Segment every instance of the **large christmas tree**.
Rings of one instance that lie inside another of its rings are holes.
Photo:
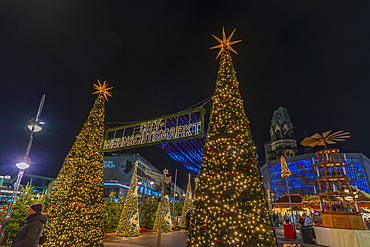
[[[168,196],[165,196],[163,204],[162,212],[161,227],[161,232],[165,233],[173,231],[172,230],[172,224],[170,208],[170,204]],[[162,203],[161,201],[158,205],[156,217],[154,224],[153,231],[157,231],[159,227],[159,221],[161,209],[161,205]]]
[[[117,230],[116,235],[121,236],[129,237],[134,236],[138,236],[140,233],[139,217],[138,204],[138,197],[137,174],[137,167],[138,161],[136,161],[135,167],[130,187],[128,192],[126,198],[122,212],[119,221]]]
[[[103,246],[103,215],[104,211],[103,178],[103,153],[101,149],[103,143],[104,129],[104,120],[105,98],[111,94],[107,91],[111,88],[106,88],[107,84],[104,82],[102,86],[98,80],[99,85],[94,85],[99,95],[94,104],[84,125],[75,142],[70,150],[58,175],[46,204],[46,208],[45,212],[48,216],[49,220],[45,227],[48,240],[43,246],[83,247],[98,246]]]
[[[207,138],[203,151],[202,166],[199,176],[198,184],[193,205],[194,212],[191,218],[192,229],[188,236],[186,247],[223,246],[277,246],[275,235],[273,231],[268,204],[262,181],[251,133],[249,127],[249,122],[246,117],[236,75],[231,58],[230,51],[236,52],[229,46],[240,41],[230,41],[234,31],[227,39],[223,30],[223,39],[216,38],[221,44],[212,48],[222,48],[217,56],[221,55],[220,64],[209,122]]]
[[[185,200],[184,202],[182,215],[181,222],[181,228],[185,228],[186,224],[186,215],[188,211],[188,210],[192,208],[193,200],[192,192],[191,187],[191,174],[189,174],[189,176],[187,188],[185,196]]]

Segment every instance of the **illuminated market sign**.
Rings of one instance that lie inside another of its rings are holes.
[[[204,123],[204,115],[205,111],[203,107],[199,108],[161,117],[147,121],[139,122],[106,130],[104,141],[103,151],[114,151],[123,149],[172,141],[177,141],[185,139],[194,138],[203,135]]]

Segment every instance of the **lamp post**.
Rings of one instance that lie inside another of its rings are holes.
[[[7,212],[3,221],[0,228],[2,235],[1,233],[0,243],[4,242],[3,241],[3,234],[6,222],[6,219],[11,217],[12,208],[13,208],[18,191],[21,180],[23,176],[25,170],[29,167],[31,163],[31,159],[28,157],[29,155],[33,140],[33,133],[41,131],[43,127],[44,123],[41,119],[40,116],[44,103],[45,99],[45,95],[43,95],[37,112],[36,118],[32,118],[28,123],[28,127],[31,132],[27,147],[25,156],[20,157],[17,162],[16,165],[19,170],[16,181],[14,184],[14,188],[11,200],[9,204]]]
[[[31,119],[28,123],[28,127],[31,132],[26,151],[26,155],[22,157],[21,156],[16,164],[17,168],[19,168],[19,172],[17,178],[17,179],[14,185],[14,189],[10,203],[5,217],[7,218],[11,216],[11,212],[17,195],[20,183],[24,173],[24,170],[28,168],[29,167],[31,163],[31,159],[28,157],[29,155],[33,140],[33,133],[42,131],[43,126],[44,122],[41,120],[40,116],[43,106],[45,99],[45,95],[43,95],[40,103],[36,117],[36,118]]]

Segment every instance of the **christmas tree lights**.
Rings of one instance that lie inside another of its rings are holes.
[[[46,202],[46,207],[45,214],[48,216],[49,220],[45,227],[48,240],[43,246],[83,247],[98,246],[103,246],[103,215],[104,211],[103,178],[103,155],[101,148],[103,143],[104,129],[104,118],[105,100],[106,96],[111,94],[107,90],[105,81],[102,86],[98,80],[99,85],[94,85],[99,94],[80,133],[78,135],[66,158],[54,184],[49,197]]]
[[[189,176],[187,188],[185,196],[185,200],[184,202],[182,216],[180,226],[181,224],[181,228],[185,228],[186,224],[186,215],[189,209],[192,209],[193,199],[193,197],[191,187],[191,174],[189,174]]]
[[[138,196],[137,173],[137,169],[138,161],[136,161],[132,179],[130,186],[124,205],[121,215],[116,234],[118,236],[122,236],[126,237],[137,236],[140,234],[139,213],[138,208]]]
[[[209,122],[207,138],[203,151],[202,166],[197,187],[194,198],[193,207],[194,212],[191,218],[191,230],[188,236],[186,247],[233,246],[265,247],[278,246],[271,222],[268,203],[259,168],[248,120],[245,113],[237,79],[231,56],[229,51],[234,51],[230,46],[238,41],[230,41],[232,34],[227,39],[223,31],[223,40],[216,38],[221,44],[214,48],[220,48],[220,64]]]
[[[168,196],[165,196],[164,200],[162,217],[161,226],[161,232],[164,233],[171,232],[172,230],[172,224],[170,208],[170,204]],[[158,231],[159,219],[160,218],[161,206],[162,202],[159,202],[156,216],[154,224],[153,231]]]
[[[281,167],[282,171],[281,172],[281,176],[286,178],[287,177],[291,176],[291,173],[287,165],[287,163],[284,157],[285,156],[281,156]]]

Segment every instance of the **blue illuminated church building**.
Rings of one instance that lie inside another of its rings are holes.
[[[282,154],[285,157],[288,167],[291,172],[291,176],[288,179],[291,194],[297,194],[304,196],[311,194],[319,193],[319,187],[316,179],[316,175],[313,162],[318,163],[316,154],[309,148],[305,148],[304,153],[299,155],[294,133],[294,128],[286,108],[281,107],[273,113],[270,127],[271,141],[265,144],[265,155],[266,163],[261,167],[264,183],[266,188],[275,193],[275,197],[278,198],[287,193],[287,189],[285,179],[281,177],[281,169],[280,158]],[[370,182],[370,159],[361,153],[340,153],[339,155],[342,160],[347,162],[344,166],[349,179],[350,184],[355,187],[370,194],[370,190],[369,186]]]

